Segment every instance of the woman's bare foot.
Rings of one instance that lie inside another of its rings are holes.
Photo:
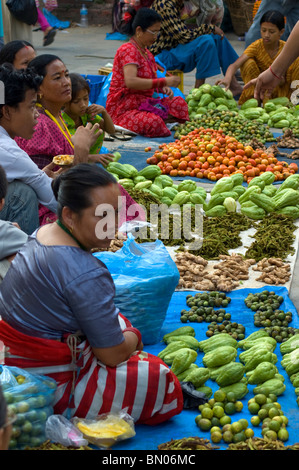
[[[229,88],[231,91],[233,95],[233,96],[237,96],[241,94],[243,90],[243,88],[237,80],[235,76],[234,76],[232,80]]]

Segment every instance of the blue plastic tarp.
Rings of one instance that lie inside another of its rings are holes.
[[[185,437],[198,436],[210,440],[210,431],[200,431],[195,422],[195,418],[200,412],[196,409],[184,409],[181,414],[162,424],[155,426],[135,425],[136,435],[132,438],[114,445],[112,450],[157,450],[159,444],[175,439],[180,439]],[[246,337],[258,329],[253,323],[254,312],[245,306],[244,300],[250,292],[259,292],[265,290],[273,291],[284,298],[284,302],[280,305],[280,309],[292,312],[293,316],[290,326],[299,328],[299,317],[285,287],[266,286],[258,289],[245,289],[235,290],[227,294],[232,299],[225,311],[231,313],[231,321],[235,321],[244,325]],[[277,400],[284,414],[289,420],[287,428],[289,435],[289,439],[284,445],[289,445],[299,442],[299,408],[296,402],[295,390],[289,378],[280,364],[282,357],[279,347],[280,343],[278,343],[274,352],[278,359],[277,365],[279,372],[285,377],[286,390]],[[194,291],[177,292],[173,294],[161,332],[161,341],[157,344],[146,346],[145,351],[156,355],[167,346],[162,340],[164,334],[168,333],[186,324],[180,323],[180,313],[182,309],[190,309],[186,305],[186,298],[187,294],[195,295]],[[242,399],[243,411],[230,415],[233,422],[243,418],[248,419],[249,425],[254,431],[254,437],[261,437],[261,425],[254,427],[250,425],[251,415],[248,410],[247,403],[249,399],[254,397],[253,391],[254,385],[248,385],[249,393]],[[196,333],[195,337],[200,341],[206,339],[207,323],[192,323],[187,323],[194,328]],[[213,392],[218,389],[217,384],[209,379],[205,385],[212,387]],[[202,361],[203,353],[198,352],[197,365],[203,367]],[[223,450],[227,449],[227,445],[220,441],[216,446]]]

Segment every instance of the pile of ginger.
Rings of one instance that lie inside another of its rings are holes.
[[[219,255],[220,262],[213,265],[203,258],[186,251],[177,254],[175,261],[180,274],[180,278],[177,289],[192,289],[203,291],[208,291],[219,290],[225,292],[229,292],[238,287],[244,281],[248,280],[250,275],[249,271],[251,267],[255,271],[261,271],[261,275],[255,280],[265,284],[276,285],[284,284],[290,279],[291,273],[290,263],[285,263],[279,258],[265,258],[257,263],[254,259],[246,259],[241,255],[236,254],[228,255]]]

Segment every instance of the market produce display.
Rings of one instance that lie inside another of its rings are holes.
[[[278,160],[273,154],[267,152],[260,148],[254,149],[251,146],[241,142],[237,137],[228,135],[221,129],[215,130],[212,126],[206,129],[198,125],[195,129],[171,143],[160,144],[158,149],[154,152],[152,156],[147,158],[147,163],[152,166],[159,166],[163,174],[169,175],[173,177],[178,176],[189,176],[201,179],[205,178],[211,181],[216,181],[225,176],[240,173],[243,175],[245,181],[249,182],[254,177],[267,172],[272,172],[275,176],[275,181],[281,181],[298,171],[298,166],[293,162],[289,164]],[[251,135],[257,137],[257,132],[253,131]]]
[[[286,377],[281,373],[282,367],[287,369],[291,382],[298,391],[298,368],[297,351],[299,351],[298,329],[294,329],[294,335],[281,338],[269,335],[266,328],[255,328],[251,334],[245,334],[241,339],[236,335],[232,335],[224,329],[218,331],[204,340],[197,340],[196,330],[190,324],[171,331],[163,336],[163,343],[167,345],[159,354],[171,364],[175,364],[173,370],[177,371],[179,380],[183,382],[191,381],[198,391],[206,392],[207,402],[198,406],[198,413],[193,420],[201,433],[207,434],[210,444],[225,444],[229,450],[231,445],[242,443],[244,449],[255,442],[270,448],[285,449],[284,443],[289,439],[289,420],[280,403],[280,397],[286,393]],[[248,294],[245,306],[256,314],[258,307],[267,307],[280,308],[284,300],[283,296],[268,289]],[[207,293],[186,294],[186,302],[195,310],[195,302],[199,302],[218,299],[219,309],[226,294],[219,295]],[[246,406],[250,417],[241,417]],[[228,312],[231,303],[229,298],[224,310]],[[262,438],[255,437],[257,431],[262,434]],[[210,382],[215,382],[216,388],[211,388]],[[253,398],[247,398],[250,390],[253,394]],[[282,355],[281,365],[278,354],[280,350]],[[292,354],[292,358],[287,357]]]
[[[196,120],[199,124],[205,121],[207,115],[211,114],[215,116],[219,116],[219,112],[226,111],[234,112],[238,117],[239,123],[249,120],[261,124],[265,124],[270,127],[281,129],[287,127],[299,129],[299,106],[294,104],[286,97],[282,97],[270,99],[263,106],[259,106],[258,100],[254,98],[248,100],[239,107],[234,99],[230,90],[226,90],[216,85],[203,84],[198,88],[192,88],[186,97],[190,118]],[[211,124],[218,126],[218,122]]]

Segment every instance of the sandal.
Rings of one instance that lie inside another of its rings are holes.
[[[123,132],[120,131],[120,132],[113,134],[110,135],[118,140],[125,141],[131,140],[133,136],[131,134],[127,134]]]
[[[53,43],[56,33],[56,31],[54,28],[50,30],[44,38],[43,43],[43,45],[44,47],[50,45],[52,43]]]

